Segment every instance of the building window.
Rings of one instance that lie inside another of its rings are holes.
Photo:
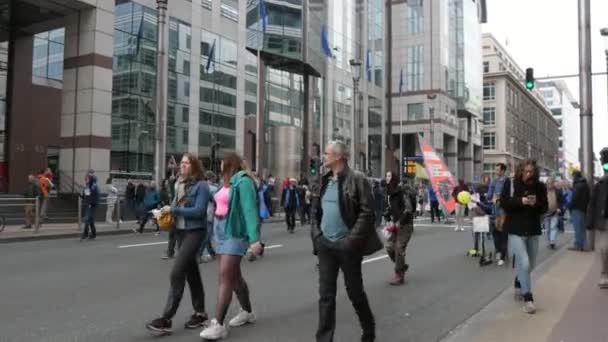
[[[483,134],[483,149],[486,150],[495,150],[496,148],[496,137],[494,132],[487,132]]]
[[[419,120],[423,119],[424,116],[423,111],[423,104],[421,103],[414,103],[412,104],[408,104],[407,107],[407,119],[408,121]]]
[[[495,100],[495,84],[493,83],[484,83],[483,88],[483,100]]]
[[[488,73],[489,71],[489,62],[483,62],[483,71],[484,73]]]
[[[206,8],[210,10],[212,9],[212,0],[201,0],[202,7]]]
[[[63,27],[59,29],[53,30],[34,35],[33,61],[32,64],[33,72],[33,76],[62,81],[63,79],[64,42],[65,31]]]
[[[183,129],[182,132],[182,141],[183,145],[187,146],[188,144],[188,129]]]
[[[424,63],[423,45],[416,45],[407,47],[407,60],[406,83],[406,87],[407,91],[417,91],[422,90],[424,78],[424,71],[423,67]]]
[[[238,21],[238,0],[222,0],[221,3],[221,13],[223,16],[235,21]]]
[[[496,164],[492,163],[484,163],[483,166],[483,174],[489,176],[493,179],[495,175],[495,172]]]
[[[495,108],[493,107],[486,107],[484,108],[483,109],[483,119],[484,125],[495,125]]]
[[[407,20],[408,26],[407,24],[409,34],[418,34],[423,32],[423,4],[422,0],[408,0],[407,3]]]

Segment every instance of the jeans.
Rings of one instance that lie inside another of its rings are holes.
[[[548,216],[544,218],[544,226],[547,232],[547,235],[549,243],[554,243],[556,239],[558,230],[558,225],[559,217],[556,213],[555,215]]]
[[[413,233],[413,224],[406,224],[400,226],[398,231],[391,236],[387,242],[386,249],[388,254],[390,258],[393,262],[395,267],[395,273],[400,274],[406,273],[410,266],[406,262],[406,249],[409,242]]]
[[[195,313],[205,313],[205,297],[203,285],[199,268],[196,258],[203,239],[206,233],[204,229],[198,230],[180,230],[176,229],[175,233],[178,241],[180,241],[181,247],[173,266],[170,276],[170,288],[166,305],[164,309],[162,317],[166,319],[171,319],[175,316],[183,295],[186,283],[187,282],[190,290],[193,309]]]
[[[600,257],[601,265],[601,276],[608,278],[608,220],[606,220],[605,226],[604,230],[595,230],[596,241],[598,250],[598,256]]]
[[[457,203],[456,206],[456,214],[457,228],[461,229],[464,228],[465,209],[468,208],[466,207],[468,206]]]
[[[96,207],[90,205],[86,207],[85,212],[85,222],[84,220],[85,225],[81,236],[81,239],[89,238],[92,239],[96,238],[95,217],[95,213]],[[89,236],[89,229],[90,228],[91,233]]]
[[[531,273],[535,265],[538,250],[539,240],[539,236],[521,236],[509,234],[508,239],[509,254],[514,258],[517,278],[521,286],[522,295],[532,294]]]
[[[579,210],[573,209],[571,212],[571,223],[573,224],[575,235],[574,247],[583,250],[585,247],[586,237],[585,222],[585,213]]]
[[[347,294],[359,319],[363,331],[362,342],[371,342],[375,340],[375,321],[363,286],[362,271],[362,255],[348,249],[344,244],[345,240],[332,242],[321,236],[314,241],[318,254],[319,268],[319,317],[316,342],[332,342],[334,337],[336,321],[336,304],[337,280],[340,268],[342,270]]]
[[[109,198],[109,196],[107,200],[106,217],[106,222],[112,222],[113,220],[113,214],[115,209],[116,203],[116,198]]]
[[[439,223],[441,220],[441,215],[439,209],[439,202],[437,201],[431,201],[430,203],[431,221],[434,222],[436,216]]]
[[[45,219],[47,218],[47,211],[49,199],[48,197],[42,199],[40,209],[40,216],[41,222]]]
[[[177,237],[177,229],[173,226],[169,231],[168,241],[168,245],[167,249],[166,254],[168,257],[172,257],[175,255],[176,243],[179,250],[180,246],[182,245],[178,244]]]
[[[293,231],[295,227],[296,223],[295,224],[296,209],[287,209],[286,207],[285,211],[286,217],[286,222],[288,230],[289,231]]]

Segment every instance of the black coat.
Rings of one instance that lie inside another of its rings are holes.
[[[416,207],[416,196],[411,189],[405,188],[397,185],[393,190],[387,190],[387,193],[385,203],[386,210],[385,211],[385,220],[395,222],[401,224],[401,225],[413,223],[413,214]]]
[[[573,183],[573,190],[572,199],[570,204],[569,209],[582,211],[586,213],[588,208],[590,197],[590,190],[586,179],[582,178],[576,178]]]
[[[525,184],[520,180],[514,180],[513,196],[511,196],[511,179],[506,179],[500,198],[500,203],[506,214],[506,219],[504,225],[507,233],[522,236],[534,236],[542,234],[541,227],[541,218],[548,209],[547,191],[545,184],[538,181],[531,184]],[[522,204],[522,198],[529,195],[536,195],[536,203],[533,207]]]

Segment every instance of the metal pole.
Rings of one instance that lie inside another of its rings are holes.
[[[78,203],[77,201],[78,207],[77,217],[78,231],[80,232],[82,228],[82,200],[81,196],[78,196]]]
[[[356,170],[360,170],[360,159],[358,153],[359,137],[358,130],[359,132],[359,127],[358,100],[358,94],[359,80],[356,75],[353,79],[353,115],[352,126],[353,128],[351,133],[352,137],[352,152],[351,158],[353,158],[355,162],[354,166]]]
[[[116,229],[120,229],[121,215],[121,200],[120,196],[117,196],[117,199],[115,204],[116,222]]]
[[[400,113],[400,118],[399,122],[400,126],[400,132],[399,139],[400,143],[399,150],[399,159],[397,167],[397,169],[399,172],[399,178],[401,182],[403,179],[403,161],[404,157],[403,148],[403,107],[406,107],[402,105]]]
[[[35,233],[38,233],[40,226],[40,199],[41,198],[37,197],[35,199]]]
[[[581,169],[590,186],[593,186],[593,177],[594,173],[593,162],[593,125],[592,102],[591,53],[590,12],[590,0],[578,0],[579,27],[579,71],[580,77],[579,81],[580,95],[580,111],[581,144],[582,152]],[[587,242],[589,251],[594,249],[595,237],[592,230],[589,230]]]
[[[157,184],[161,184],[164,175],[165,161],[165,136],[166,134],[165,127],[167,111],[166,86],[167,74],[166,51],[166,28],[167,4],[168,0],[157,0],[157,22],[158,26],[157,57],[156,99],[156,111],[155,116],[156,126],[154,164],[154,178]]]

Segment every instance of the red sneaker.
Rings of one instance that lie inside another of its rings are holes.
[[[404,283],[404,274],[402,273],[395,273],[393,280],[391,280],[389,284],[395,286],[403,285]]]

